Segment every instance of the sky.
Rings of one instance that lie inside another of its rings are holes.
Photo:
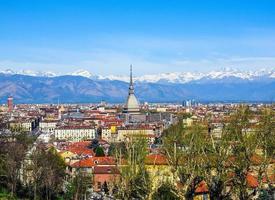
[[[0,0],[0,70],[8,69],[17,70],[51,71],[64,74],[81,69],[87,70],[94,74],[109,75],[129,75],[129,65],[133,64],[134,75],[154,74],[168,72],[174,72],[197,71],[202,72],[227,68],[233,68],[243,70],[274,69],[275,65],[275,1],[269,0]]]

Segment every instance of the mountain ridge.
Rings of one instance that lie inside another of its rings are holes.
[[[275,79],[275,69],[265,69],[253,71],[244,71],[228,68],[224,68],[226,69],[206,72],[205,73],[199,72],[175,72],[155,74],[138,76],[134,77],[134,81],[140,82],[155,83],[185,83],[204,80],[219,80],[231,78],[243,80],[257,80],[261,79],[261,80],[265,79],[267,80],[271,79]],[[99,75],[95,75],[90,72],[86,70],[81,69],[71,73],[65,74],[57,74],[53,72],[47,71],[43,72],[39,71],[28,70],[14,71],[10,69],[6,70],[0,71],[0,73],[4,74],[13,75],[17,74],[21,75],[25,75],[41,77],[55,77],[67,75],[76,76],[80,76],[88,78],[94,80],[103,80],[107,79],[110,80],[117,80],[126,82],[130,81],[128,76],[121,76],[109,75],[105,76]]]
[[[46,77],[16,74],[6,74],[0,73],[0,102],[5,103],[8,96],[13,96],[16,103],[57,103],[58,101],[62,103],[94,103],[103,100],[113,103],[121,103],[125,102],[128,94],[128,83],[120,80],[98,79],[93,79],[75,75],[66,75],[60,76]],[[255,80],[243,79],[237,78],[228,80],[224,79],[203,79],[192,81],[185,83],[164,83],[158,82],[156,83],[135,81],[135,91],[136,95],[141,102],[180,102],[187,99],[194,99],[198,101],[274,101],[275,97],[275,79],[273,78]]]

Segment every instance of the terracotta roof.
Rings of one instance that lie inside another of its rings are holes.
[[[251,188],[257,188],[259,186],[258,177],[255,176],[250,173],[249,172],[246,176],[246,178],[247,186]],[[274,183],[275,181],[275,174],[274,174],[270,176],[268,180],[272,183]],[[235,176],[235,173],[230,173],[228,176],[232,178]],[[263,177],[262,179],[263,183],[267,183],[267,181],[266,177]]]
[[[93,156],[95,155],[92,149],[89,148],[89,144],[92,142],[89,141],[84,141],[80,142],[75,142],[69,145],[66,149],[66,150],[79,155],[84,155]]]
[[[196,194],[207,193],[209,192],[208,187],[205,181],[201,181],[196,187],[195,192]]]
[[[71,167],[76,168],[90,168],[94,166],[95,165],[93,161],[94,161],[92,157],[90,158],[81,159],[81,160],[74,163],[70,165]]]
[[[258,165],[262,163],[263,162],[263,158],[260,156],[256,154],[253,154],[250,159],[253,164]]]
[[[94,169],[94,174],[120,174],[120,173],[119,169],[115,166],[95,166]]]
[[[260,165],[263,161],[263,157],[259,156],[261,155],[253,154],[250,158],[251,163],[254,165]],[[229,159],[227,160],[225,165],[227,166],[225,167],[228,167],[232,165],[232,163],[236,162],[236,157],[230,156],[232,157],[227,158]],[[273,163],[275,161],[271,159],[270,161],[269,159],[269,163]]]
[[[148,165],[168,165],[168,161],[165,155],[161,154],[149,154],[151,155],[147,155],[145,159],[145,163]]]
[[[111,157],[88,157],[90,158],[86,158],[72,164],[71,163],[71,167],[78,168],[91,168],[98,165],[98,166],[103,165],[109,165],[111,166],[116,164],[116,162],[115,158]]]
[[[246,178],[247,184],[249,187],[253,188],[257,188],[258,186],[258,182],[257,178],[250,174],[247,174]]]

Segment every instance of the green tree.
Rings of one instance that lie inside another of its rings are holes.
[[[121,167],[121,179],[118,183],[117,187],[117,191],[115,195],[117,199],[148,199],[151,189],[151,184],[149,175],[145,168],[145,164],[144,162],[145,158],[148,153],[147,148],[147,139],[141,136],[136,138],[135,138],[128,143],[126,143],[127,155],[126,159],[127,161],[127,166]]]
[[[178,124],[174,125],[167,129],[163,138],[163,148],[167,156],[173,172],[175,181],[179,178],[181,183],[183,186],[180,196],[183,198],[189,186],[194,180],[197,177],[204,177],[211,172],[211,167],[208,162],[210,158],[209,154],[212,150],[212,146],[211,139],[208,133],[207,127],[202,125],[197,124],[190,127],[184,127],[181,121]]]
[[[91,188],[91,183],[92,177],[84,173],[79,170],[80,171],[77,171],[74,177],[67,183],[66,190],[64,195],[64,199],[67,200],[73,200],[71,199],[78,200],[82,200],[87,199],[88,191],[89,193],[89,188]]]
[[[17,187],[20,183],[21,167],[29,147],[32,143],[33,141],[33,137],[31,137],[28,133],[24,132],[15,132],[10,135],[11,136],[5,137],[1,137],[0,140],[0,169],[1,187],[6,188],[11,194],[11,196],[16,196],[17,191]]]
[[[163,182],[159,187],[152,195],[152,200],[180,200],[180,197],[178,196],[178,192],[173,184],[172,184],[168,182]]]
[[[95,156],[100,157],[104,157],[105,155],[104,151],[102,147],[98,146],[95,150]]]
[[[63,160],[57,153],[54,149],[47,149],[42,145],[38,145],[31,154],[30,159],[30,163],[27,167],[28,172],[26,172],[32,176],[28,177],[29,186],[33,189],[33,199],[49,199],[56,198],[63,190],[64,181],[65,177],[65,164]]]
[[[233,188],[232,186],[233,192],[241,200],[247,199],[251,199],[254,195],[254,191],[249,193],[246,179],[247,175],[250,171],[253,165],[253,163],[251,159],[254,154],[257,147],[259,141],[255,137],[255,132],[251,129],[251,125],[250,121],[252,117],[252,114],[250,110],[247,106],[242,106],[231,116],[231,120],[225,128],[225,132],[223,136],[225,140],[228,144],[228,149],[230,149],[230,153],[231,159],[229,165],[232,176]]]
[[[125,142],[122,142],[118,143],[111,143],[110,147],[109,148],[108,154],[111,156],[113,156],[117,158],[119,157],[124,158],[128,157],[127,156],[127,151]]]
[[[151,191],[150,184],[151,184],[150,181],[149,175],[145,168],[140,168],[137,174],[130,180],[129,185],[129,191],[130,189],[129,197],[132,199],[147,199]]]

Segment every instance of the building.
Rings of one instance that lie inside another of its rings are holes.
[[[8,112],[12,112],[13,108],[13,97],[11,96],[9,96],[7,100],[8,110]]]
[[[94,168],[93,177],[93,181],[94,191],[98,192],[102,190],[104,187],[104,183],[108,188],[110,190],[112,190],[115,186],[117,182],[118,182],[120,177],[120,173],[117,166],[95,166]]]
[[[57,125],[58,121],[59,120],[44,120],[40,122],[39,123],[39,130],[45,133],[53,133]]]
[[[10,121],[9,123],[9,127],[13,129],[14,130],[20,131],[18,130],[26,131],[30,132],[31,131],[35,128],[34,125],[34,120],[30,119],[20,119],[22,120],[18,120]]]
[[[101,135],[101,139],[105,140],[109,142],[111,139],[112,133],[111,128],[105,127],[103,129],[102,127]]]
[[[128,97],[126,103],[126,105],[124,109],[124,113],[133,114],[139,114],[140,110],[138,101],[134,93],[133,79],[132,76],[132,64],[130,67],[130,81]]]
[[[168,180],[168,181],[172,182],[174,181],[174,177],[172,172],[172,168],[169,164],[169,162],[166,156],[161,154],[150,154],[145,157],[145,165],[146,169],[149,173],[151,181],[152,188],[155,189],[163,182]]]
[[[96,138],[96,128],[95,128],[91,126],[63,126],[56,128],[54,131],[55,138],[58,140],[73,141],[79,141],[90,140]]]
[[[121,142],[127,140],[138,137],[143,137],[147,138],[149,143],[153,143],[155,138],[155,136],[154,129],[149,127],[119,127],[117,131],[117,142]]]

